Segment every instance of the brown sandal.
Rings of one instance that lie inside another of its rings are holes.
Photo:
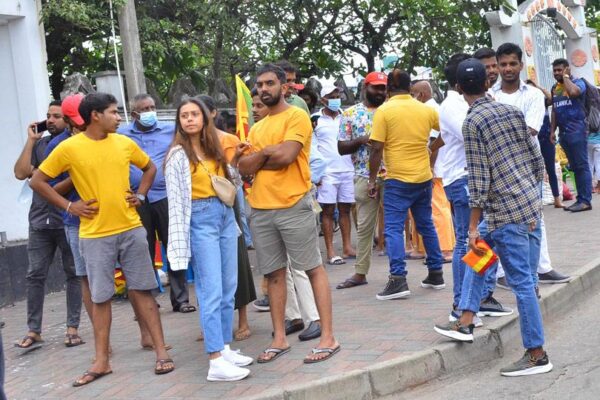
[[[77,334],[66,334],[64,343],[66,347],[75,347],[87,343]]]
[[[153,372],[157,375],[166,374],[172,372],[175,368],[175,366],[173,360],[169,358],[170,359],[158,359],[156,362],[156,366]],[[170,367],[165,367],[165,364],[169,364],[173,365],[169,368]]]
[[[107,375],[112,374],[112,370],[109,370],[109,371],[101,373],[87,371],[71,385],[74,387],[78,387],[86,385],[95,381]],[[86,380],[87,376],[93,378],[90,380]]]

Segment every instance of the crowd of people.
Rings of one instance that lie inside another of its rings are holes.
[[[29,125],[27,142],[15,165],[15,177],[29,180],[34,193],[29,218],[27,290],[27,334],[15,345],[26,352],[40,347],[45,283],[55,251],[60,248],[66,279],[67,319],[64,343],[69,348],[85,343],[78,331],[82,302],[94,329],[95,357],[91,367],[72,384],[83,386],[111,373],[110,356],[111,300],[114,294],[114,268],[118,265],[126,276],[129,298],[139,325],[141,348],[156,351],[155,374],[166,374],[176,369],[165,342],[155,293],[158,286],[154,266],[157,239],[166,249],[172,311],[189,314],[199,308],[201,339],[209,360],[208,381],[234,381],[246,378],[255,359],[231,348],[231,342],[251,336],[246,306],[270,312],[273,328],[272,341],[255,361],[269,364],[291,350],[286,335],[301,331],[300,340],[320,339],[303,361],[308,364],[327,361],[342,349],[334,334],[331,288],[319,247],[319,223],[324,239],[327,265],[339,265],[355,258],[354,273],[335,287],[340,291],[366,284],[375,243],[389,257],[389,280],[375,297],[382,301],[408,297],[407,260],[422,259],[428,271],[420,286],[440,291],[446,287],[442,265],[452,263],[453,289],[447,324],[435,325],[435,331],[454,340],[473,343],[473,329],[482,326],[481,316],[499,317],[514,313],[493,297],[496,287],[512,290],[516,297],[525,356],[500,371],[503,376],[520,376],[547,372],[553,369],[545,349],[538,287],[539,283],[566,283],[571,279],[551,267],[541,202],[544,180],[551,187],[555,207],[574,213],[591,210],[592,192],[600,190],[598,155],[600,132],[587,132],[585,99],[588,84],[571,74],[568,61],[560,58],[552,64],[556,83],[549,92],[521,79],[522,51],[516,44],[505,43],[495,51],[484,47],[473,54],[455,53],[443,68],[449,91],[440,105],[434,99],[430,81],[412,81],[410,74],[397,68],[388,73],[372,71],[363,80],[359,103],[342,109],[343,89],[324,83],[318,95],[298,83],[296,67],[285,61],[260,65],[253,80],[252,111],[255,122],[244,142],[228,130],[211,96],[188,97],[178,105],[174,124],[158,121],[154,100],[147,94],[136,94],[131,103],[132,123],[122,127],[116,99],[108,93],[74,94],[49,104],[45,128],[35,123]],[[576,181],[577,201],[564,207],[555,166],[556,129]],[[482,239],[493,248],[501,260],[481,275],[462,261],[468,250],[483,257]],[[247,251],[256,250],[256,269],[263,278],[258,300]],[[187,269],[193,271],[197,304],[191,304],[187,286]],[[332,241],[337,223],[341,232],[341,254]],[[234,309],[238,309],[239,327],[234,331]],[[351,243],[353,223],[356,231],[356,247]]]

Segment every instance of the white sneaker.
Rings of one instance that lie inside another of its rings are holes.
[[[245,378],[250,374],[250,370],[245,368],[241,368],[228,362],[224,357],[220,357],[209,361],[209,369],[207,379],[209,381],[237,381],[241,380]]]
[[[239,367],[242,367],[250,365],[254,362],[253,358],[241,354],[239,350],[235,351],[230,348],[230,345],[224,345],[224,349],[221,353],[224,359],[230,363]]]

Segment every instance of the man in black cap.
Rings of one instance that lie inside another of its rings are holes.
[[[503,376],[522,376],[550,372],[553,367],[543,347],[544,337],[542,318],[535,291],[529,260],[531,251],[536,251],[528,233],[534,229],[539,220],[541,212],[541,200],[539,194],[539,184],[543,178],[544,164],[538,147],[531,140],[523,113],[515,107],[495,102],[485,96],[487,85],[485,66],[477,59],[468,59],[459,64],[457,74],[458,86],[470,108],[463,125],[463,132],[468,170],[469,203],[471,210],[468,236],[470,249],[479,256],[484,256],[487,252],[476,243],[481,240],[478,225],[483,213],[488,226],[488,233],[484,239],[498,254],[504,266],[507,279],[516,296],[519,313],[522,340],[526,351],[521,359],[500,371]],[[459,320],[444,326],[436,325],[435,331],[447,337],[464,342],[473,342],[473,316],[479,309],[485,277],[468,268],[465,274],[459,308],[462,314]]]

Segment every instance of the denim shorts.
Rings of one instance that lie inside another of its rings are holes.
[[[79,226],[69,225],[65,225],[64,227],[67,241],[69,244],[73,256],[75,267],[76,276],[87,276],[87,273],[83,259],[80,253],[79,246]]]
[[[80,251],[86,267],[92,300],[95,303],[102,303],[111,299],[114,294],[114,267],[118,264],[123,271],[127,282],[127,289],[132,290],[138,290],[142,291],[156,289],[158,286],[148,248],[147,233],[142,226],[117,234],[99,238],[79,238]]]

